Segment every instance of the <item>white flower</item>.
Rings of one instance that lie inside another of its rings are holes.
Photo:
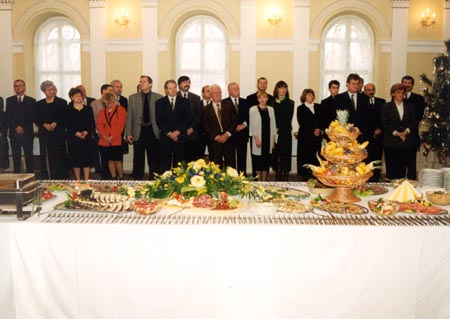
[[[193,167],[193,168],[196,172],[200,171],[202,167],[201,162],[200,164],[198,161],[194,162]]]
[[[172,176],[173,175],[171,170],[167,170],[169,171],[165,171],[162,175],[161,178],[167,178]]]
[[[236,169],[235,171],[235,169],[231,167],[227,167],[226,170],[226,174],[229,176],[234,177],[238,177],[239,175],[237,171]]]
[[[203,176],[196,175],[192,177],[191,176],[190,182],[192,186],[199,188],[204,187],[206,183],[205,178],[204,180]]]

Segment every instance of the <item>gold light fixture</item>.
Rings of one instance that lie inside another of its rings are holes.
[[[121,8],[120,12],[116,13],[115,18],[115,24],[121,27],[127,27],[130,20],[127,12],[122,8]]]
[[[431,13],[430,8],[427,8],[425,12],[422,12],[421,16],[420,23],[423,28],[430,28],[434,26],[436,22],[436,15],[435,13]]]
[[[279,26],[281,24],[282,20],[281,14],[278,12],[274,12],[269,15],[268,20],[269,24],[273,27]]]

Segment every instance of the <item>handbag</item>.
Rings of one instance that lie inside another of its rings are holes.
[[[123,154],[128,154],[129,152],[129,146],[128,142],[124,139],[122,141],[122,150]]]

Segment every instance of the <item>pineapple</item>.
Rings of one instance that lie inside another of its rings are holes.
[[[336,113],[337,114],[336,118],[341,126],[345,127],[348,122],[349,117],[349,113],[348,110],[337,110]]]

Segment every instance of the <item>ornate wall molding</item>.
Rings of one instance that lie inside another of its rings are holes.
[[[208,1],[208,5],[205,7],[205,1],[201,0],[192,0],[188,1],[185,1],[176,6],[170,11],[162,22],[159,29],[159,38],[161,39],[170,38],[174,27],[180,24],[188,18],[198,14],[205,14],[213,16],[223,23],[228,34],[228,37],[234,37],[239,36],[240,32],[239,25],[234,16],[226,7],[224,7],[220,1],[212,0]],[[253,0],[248,2],[255,2]]]
[[[26,32],[27,27],[31,23],[36,19],[45,14],[46,15],[50,13],[55,13],[55,15],[64,15],[71,19],[77,28],[80,33],[81,39],[89,39],[90,30],[88,22],[84,18],[80,13],[79,10],[70,5],[59,1],[55,1],[55,5],[49,10],[48,3],[44,2],[36,3],[32,5],[22,14],[13,27],[13,41],[22,41],[24,32]],[[104,2],[104,0],[93,0],[96,2]],[[92,0],[89,2],[93,2]]]
[[[315,20],[311,24],[311,39],[321,39],[321,32],[324,30],[325,26],[330,20],[344,12],[353,12],[362,16],[369,23],[372,28],[376,28],[375,33],[381,40],[386,39],[390,39],[390,29],[388,28],[389,24],[382,13],[375,7],[369,3],[364,1],[344,0],[335,2],[319,13]]]
[[[409,0],[393,0],[392,3],[392,7],[395,8],[409,8]]]

